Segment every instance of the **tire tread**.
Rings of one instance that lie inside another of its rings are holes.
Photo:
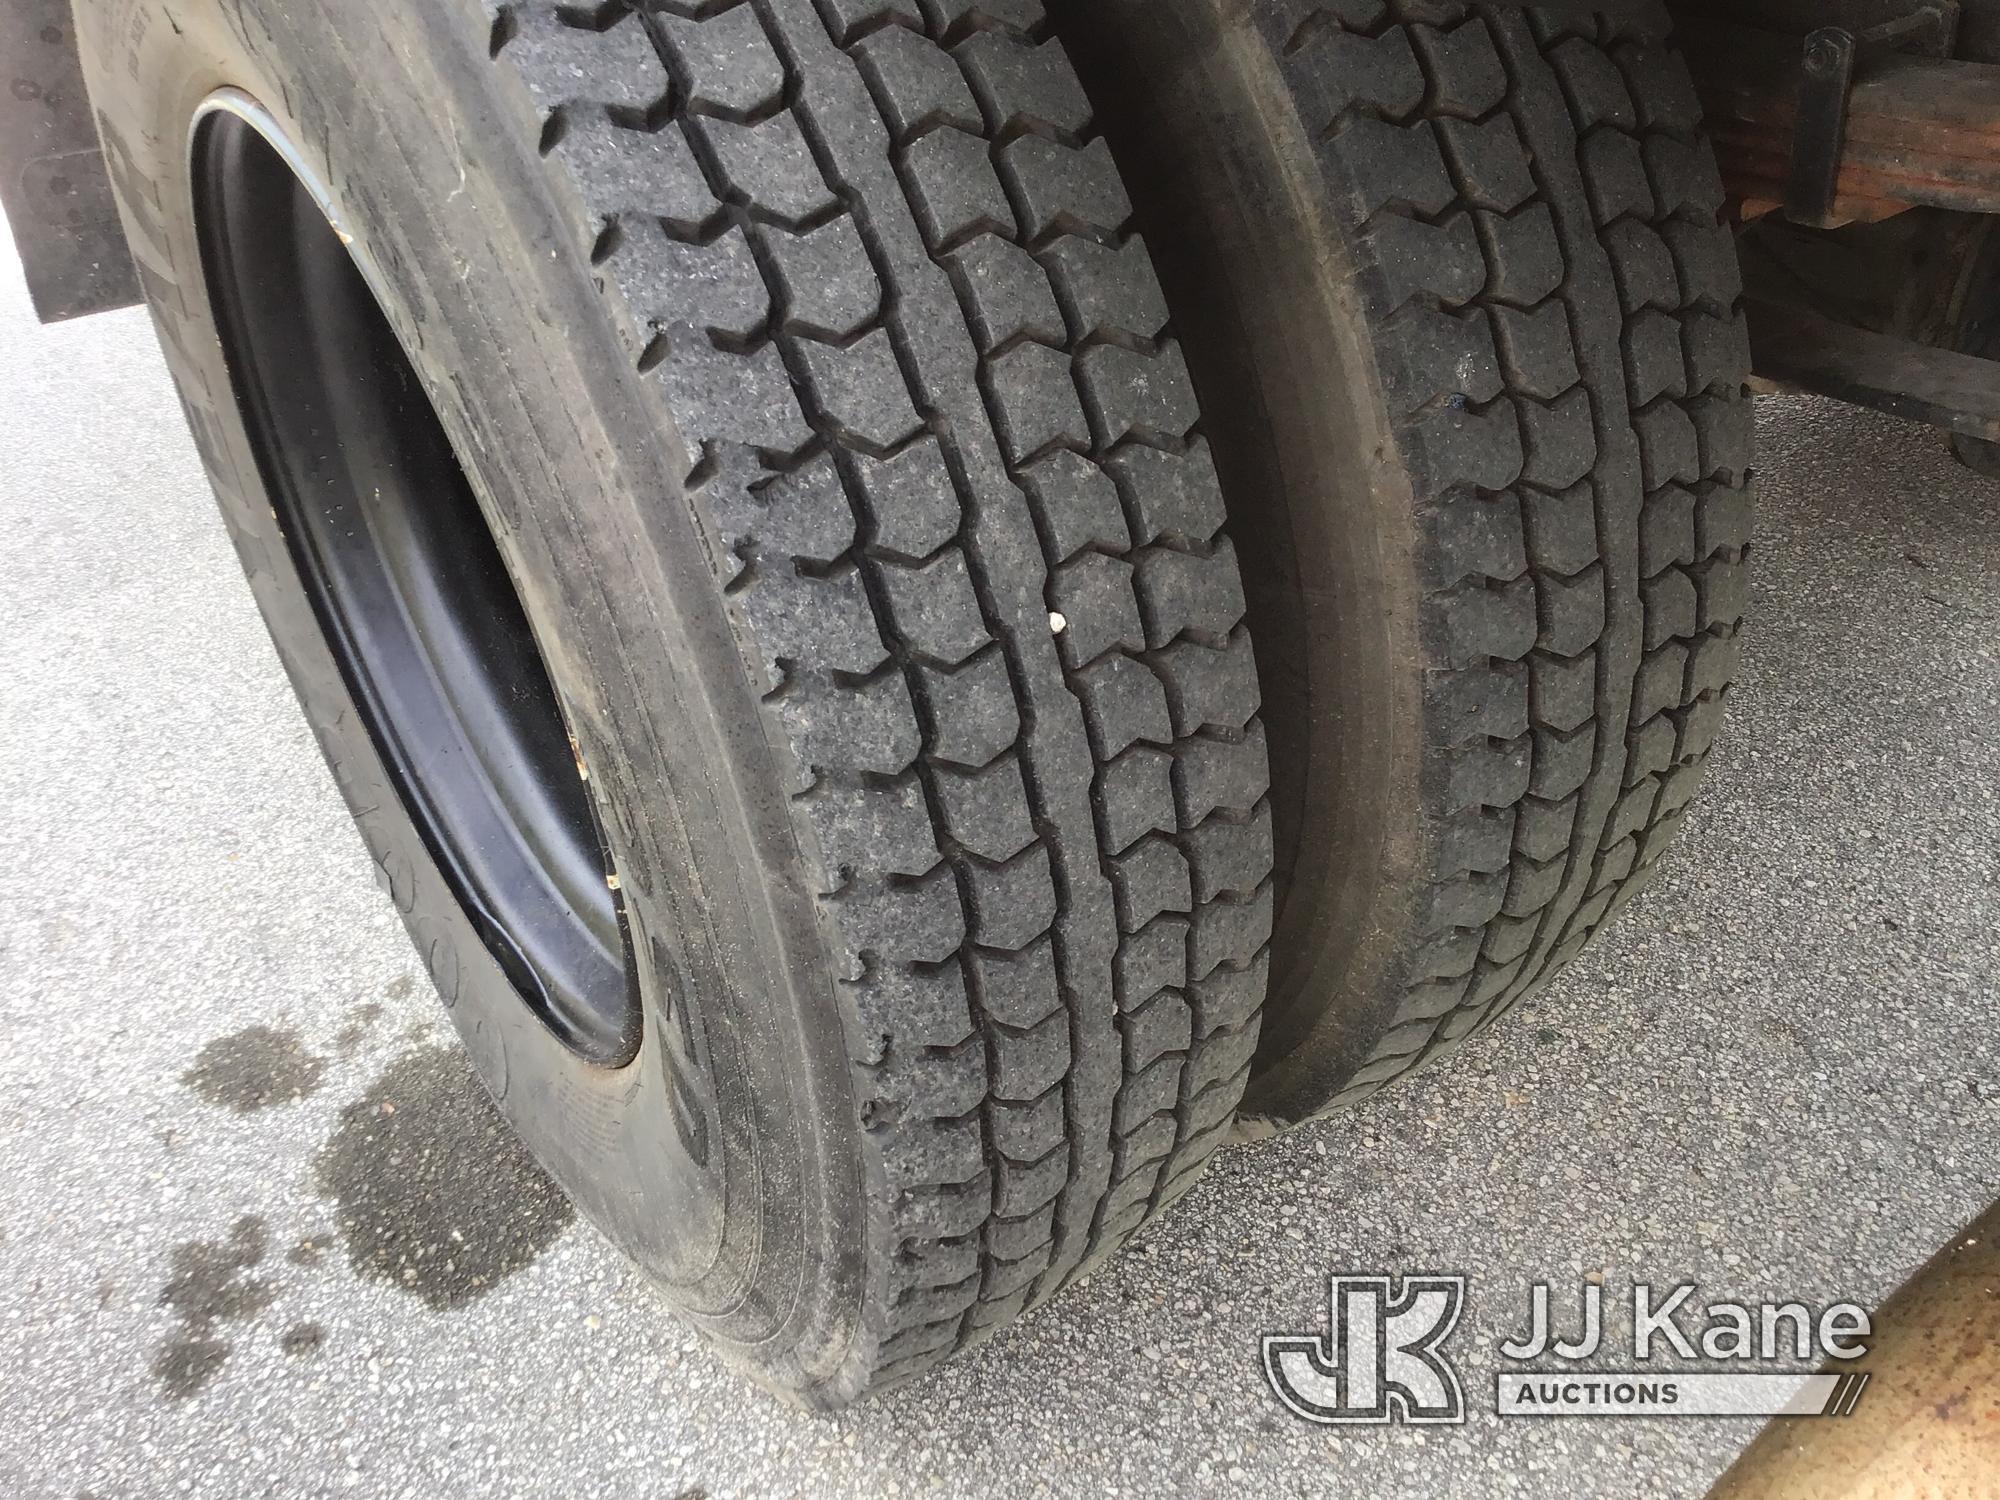
[[[1751,425],[1741,287],[1698,106],[1663,9],[1651,4],[1594,12],[1448,0],[1267,0],[1256,11],[1353,240],[1383,387],[1426,528],[1425,556],[1427,899],[1409,943],[1392,1027],[1327,1105],[1354,1103],[1456,1047],[1560,970],[1649,877],[1696,788],[1734,675],[1749,541]]]
[[[852,1060],[863,1152],[869,1287],[846,1356],[800,1394],[826,1405],[920,1372],[1058,1290],[1193,1179],[1239,1094],[1258,1015],[1249,984],[1269,936],[1268,788],[1242,594],[1191,386],[1120,181],[1067,59],[1032,0],[655,0],[642,11],[528,1],[492,6],[496,61],[511,73],[635,367],[658,393],[685,455],[690,496],[790,787],[800,850],[815,880]]]

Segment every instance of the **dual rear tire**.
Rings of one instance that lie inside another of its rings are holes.
[[[1456,1041],[1556,968],[1644,875],[1692,789],[1734,649],[1747,418],[1733,289],[1678,64],[1643,26],[1529,22],[1508,6],[1081,5],[1052,21],[1030,0],[767,0],[627,9],[527,3],[394,7],[118,0],[85,9],[81,42],[130,239],[201,452],[281,656],[389,891],[499,1107],[577,1203],[738,1366],[800,1402],[825,1408],[922,1371],[1057,1292],[1188,1188],[1250,1095],[1258,1114],[1290,1121],[1376,1086]]]
[[[1749,542],[1752,421],[1741,278],[1692,84],[1661,6],[1527,8],[1449,0],[1075,1],[1064,16],[1134,185],[1194,369],[1243,564],[1269,728],[1277,863],[1271,983],[1246,1112],[1281,1126],[1359,1099],[1449,1051],[1553,976],[1646,881],[1695,794],[1736,668]]]

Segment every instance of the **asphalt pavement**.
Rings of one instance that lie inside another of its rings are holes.
[[[0,1494],[15,1497],[500,1494],[677,1497],[755,1495],[1699,1495],[1756,1428],[1750,1419],[1502,1420],[1491,1414],[1495,1343],[1521,1327],[1529,1283],[1700,1283],[1703,1298],[1877,1301],[2000,1189],[2000,485],[1958,469],[1934,433],[1810,399],[1764,401],[1760,562],[1744,676],[1703,797],[1660,881],[1557,985],[1413,1086],[1272,1143],[1227,1152],[1177,1211],[1057,1303],[924,1382],[830,1420],[798,1416],[720,1367],[511,1145],[461,1059],[284,683],[207,491],[148,322],[136,310],[40,329],[10,258],[0,262]],[[1320,1328],[1330,1270],[1450,1270],[1474,1278],[1456,1349],[1474,1409],[1460,1428],[1314,1428],[1281,1410],[1259,1376],[1258,1335]]]

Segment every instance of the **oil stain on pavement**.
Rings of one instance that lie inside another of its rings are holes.
[[[216,1374],[230,1353],[231,1343],[217,1335],[224,1325],[249,1320],[269,1306],[277,1291],[271,1281],[249,1274],[264,1258],[267,1237],[263,1219],[247,1215],[236,1220],[225,1242],[194,1241],[176,1247],[171,1256],[171,1276],[161,1290],[159,1301],[177,1314],[181,1325],[158,1350],[151,1370],[169,1400],[180,1402],[195,1394]]]
[[[351,1007],[348,1020],[335,1039],[335,1044],[342,1057],[352,1056],[361,1049],[369,1034],[383,1016],[383,1006],[377,1002],[363,1002]]]
[[[311,1271],[338,1242],[356,1274],[409,1293],[440,1312],[464,1305],[535,1261],[572,1222],[575,1210],[526,1152],[483,1088],[461,1047],[420,1047],[397,1056],[363,1096],[346,1106],[313,1163],[317,1189],[334,1204],[335,1234],[315,1233],[292,1242],[283,1259]],[[231,1354],[231,1325],[252,1323],[278,1299],[280,1281],[256,1273],[265,1261],[270,1238],[264,1218],[245,1214],[220,1238],[175,1246],[157,1302],[177,1314],[177,1325],[156,1351],[151,1370],[167,1400],[180,1403],[204,1389]],[[208,1042],[181,1079],[208,1103],[243,1115],[302,1099],[319,1089],[329,1060],[306,1050],[295,1033],[255,1025]],[[329,1337],[322,1324],[300,1320],[283,1329],[279,1346],[294,1359],[316,1353]],[[373,1006],[350,1017],[350,1029],[364,1035],[381,1013]],[[344,1057],[360,1047],[343,1033],[337,1049]]]
[[[207,1042],[181,1080],[210,1103],[242,1114],[302,1099],[318,1089],[327,1061],[305,1050],[295,1033],[257,1024]]]
[[[339,1127],[320,1152],[315,1168],[321,1191],[336,1202],[336,1222],[355,1273],[411,1293],[436,1310],[447,1310],[477,1298],[534,1261],[574,1219],[574,1209],[527,1153],[480,1084],[465,1053],[456,1046],[431,1046],[406,1052],[385,1071],[366,1094],[343,1110]]]

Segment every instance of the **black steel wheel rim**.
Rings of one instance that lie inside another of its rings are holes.
[[[463,911],[520,996],[563,1043],[592,1062],[616,1066],[632,1057],[641,1020],[614,865],[595,813],[585,768],[503,553],[412,363],[302,158],[265,110],[231,91],[205,104],[190,138],[195,217],[211,304],[257,465],[318,623],[400,798]]]

